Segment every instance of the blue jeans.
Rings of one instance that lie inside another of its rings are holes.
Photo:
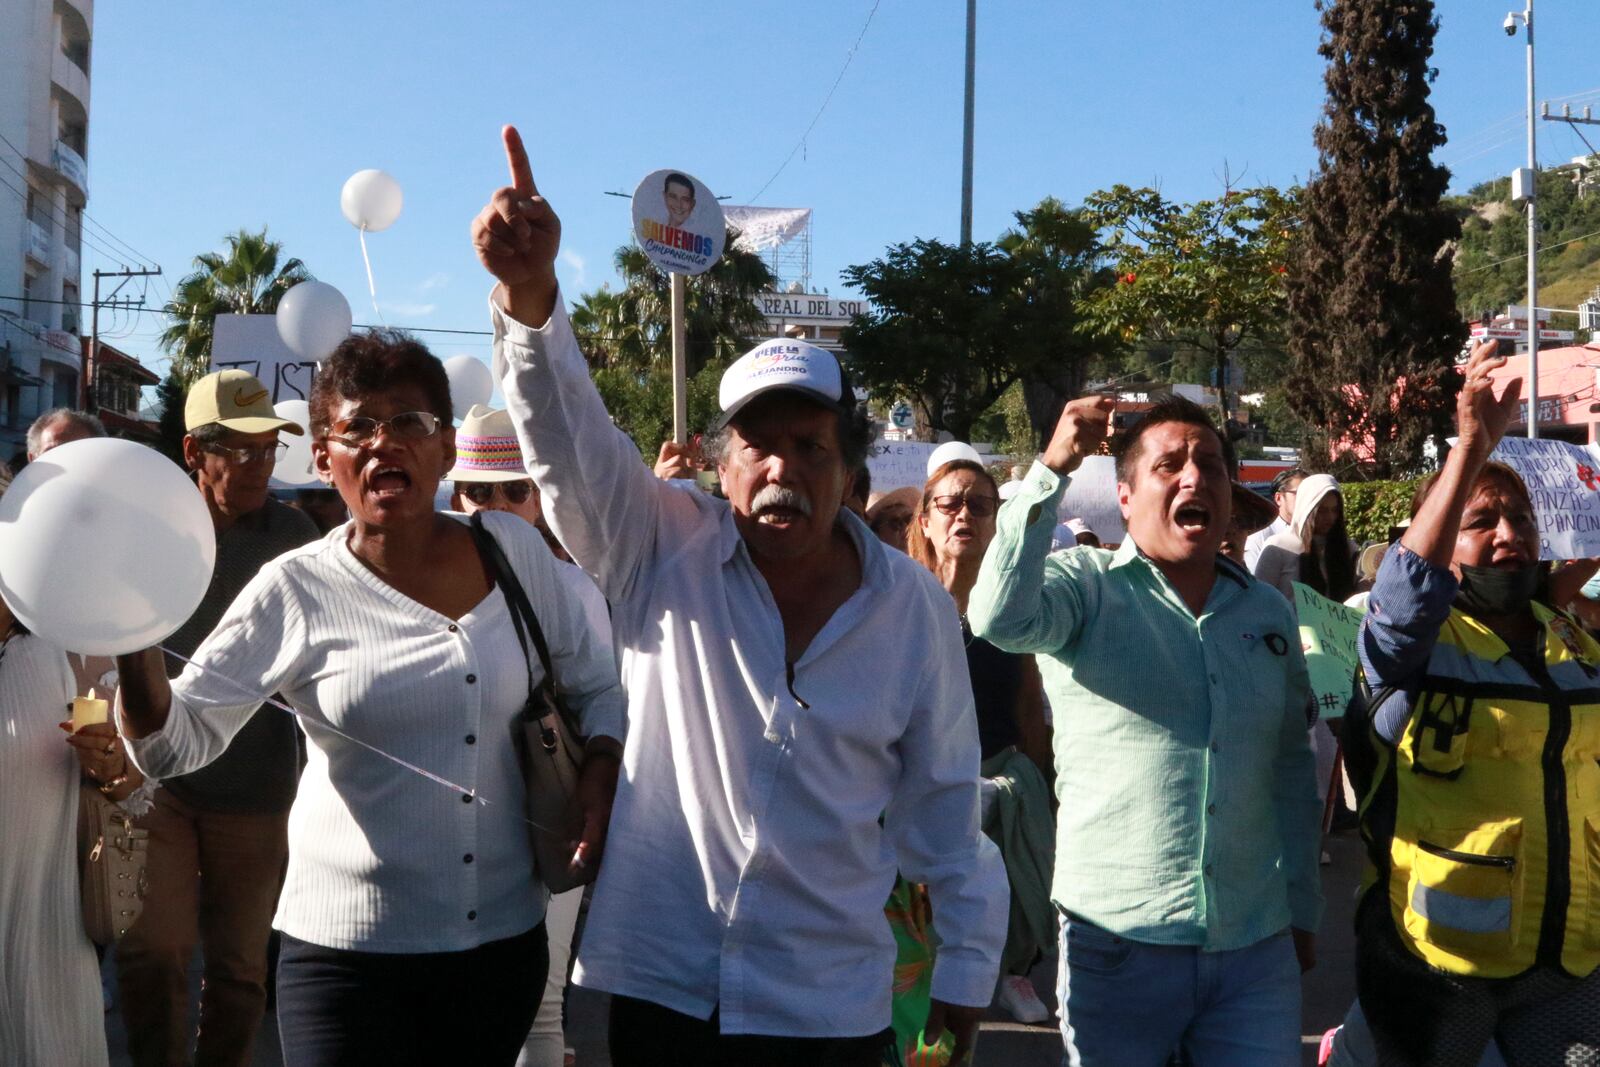
[[[1066,1067],[1164,1067],[1175,1048],[1182,1048],[1193,1067],[1296,1067],[1300,1062],[1300,968],[1288,930],[1241,949],[1206,953],[1196,947],[1158,945],[1129,941],[1092,924],[1062,916],[1058,991]]]

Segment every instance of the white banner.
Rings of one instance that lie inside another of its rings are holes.
[[[873,493],[877,493],[903,487],[910,487],[921,490],[927,480],[927,460],[937,446],[929,442],[891,441],[880,439],[873,442],[869,451],[868,465]]]
[[[781,208],[723,205],[723,214],[728,226],[740,232],[736,244],[742,249],[759,252],[775,248],[803,232],[810,223],[812,209]]]
[[[282,340],[277,327],[276,316],[271,314],[218,314],[214,324],[210,371],[232,368],[242,369],[254,376],[270,391],[273,405],[288,400],[308,400],[318,364],[315,360],[304,360],[289,349]]]
[[[1538,521],[1541,559],[1574,559],[1600,556],[1600,450],[1593,445],[1579,446],[1555,440],[1506,437],[1501,440],[1491,457],[1514,468],[1527,484]]]
[[[1080,467],[1071,476],[1058,510],[1059,519],[1081,518],[1104,544],[1116,544],[1125,540],[1126,532],[1118,500],[1115,461],[1111,456],[1087,456]]]

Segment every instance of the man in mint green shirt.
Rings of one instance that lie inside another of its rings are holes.
[[[1217,552],[1231,517],[1231,483],[1220,438],[1202,409],[1180,398],[1162,402],[1116,443],[1119,497],[1129,534],[1117,552],[1081,547],[1050,555],[1056,507],[1073,471],[1106,440],[1112,400],[1092,396],[1069,404],[1045,453],[1003,508],[968,609],[972,632],[1011,652],[1036,654],[1052,704],[1060,817],[1052,898],[1062,914],[1061,1015],[1067,1065],[1091,1067],[1158,1067],[1181,1045],[1194,1067],[1289,1067],[1300,1062],[1300,972],[1314,962],[1314,933],[1322,907],[1318,870],[1320,809],[1306,730],[1310,693],[1297,629],[1287,601]]]

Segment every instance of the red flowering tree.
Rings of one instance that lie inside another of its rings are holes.
[[[1225,383],[1234,353],[1249,342],[1276,347],[1284,333],[1286,261],[1296,230],[1296,191],[1283,192],[1271,187],[1242,189],[1226,188],[1219,198],[1186,204],[1166,200],[1156,189],[1118,185],[1087,197],[1084,214],[1099,228],[1102,246],[1118,282],[1091,295],[1089,315],[1101,328],[1131,342],[1136,340],[1188,348],[1205,354],[1217,373],[1218,384]],[[1225,418],[1231,411],[1225,388],[1221,392]]]

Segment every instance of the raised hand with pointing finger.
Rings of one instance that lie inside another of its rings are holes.
[[[548,201],[539,194],[522,140],[515,127],[505,126],[502,133],[511,182],[493,193],[488,203],[471,223],[472,244],[486,270],[501,283],[503,290],[498,299],[508,314],[527,325],[542,325],[553,309],[557,285],[554,266],[560,243],[561,223]]]

